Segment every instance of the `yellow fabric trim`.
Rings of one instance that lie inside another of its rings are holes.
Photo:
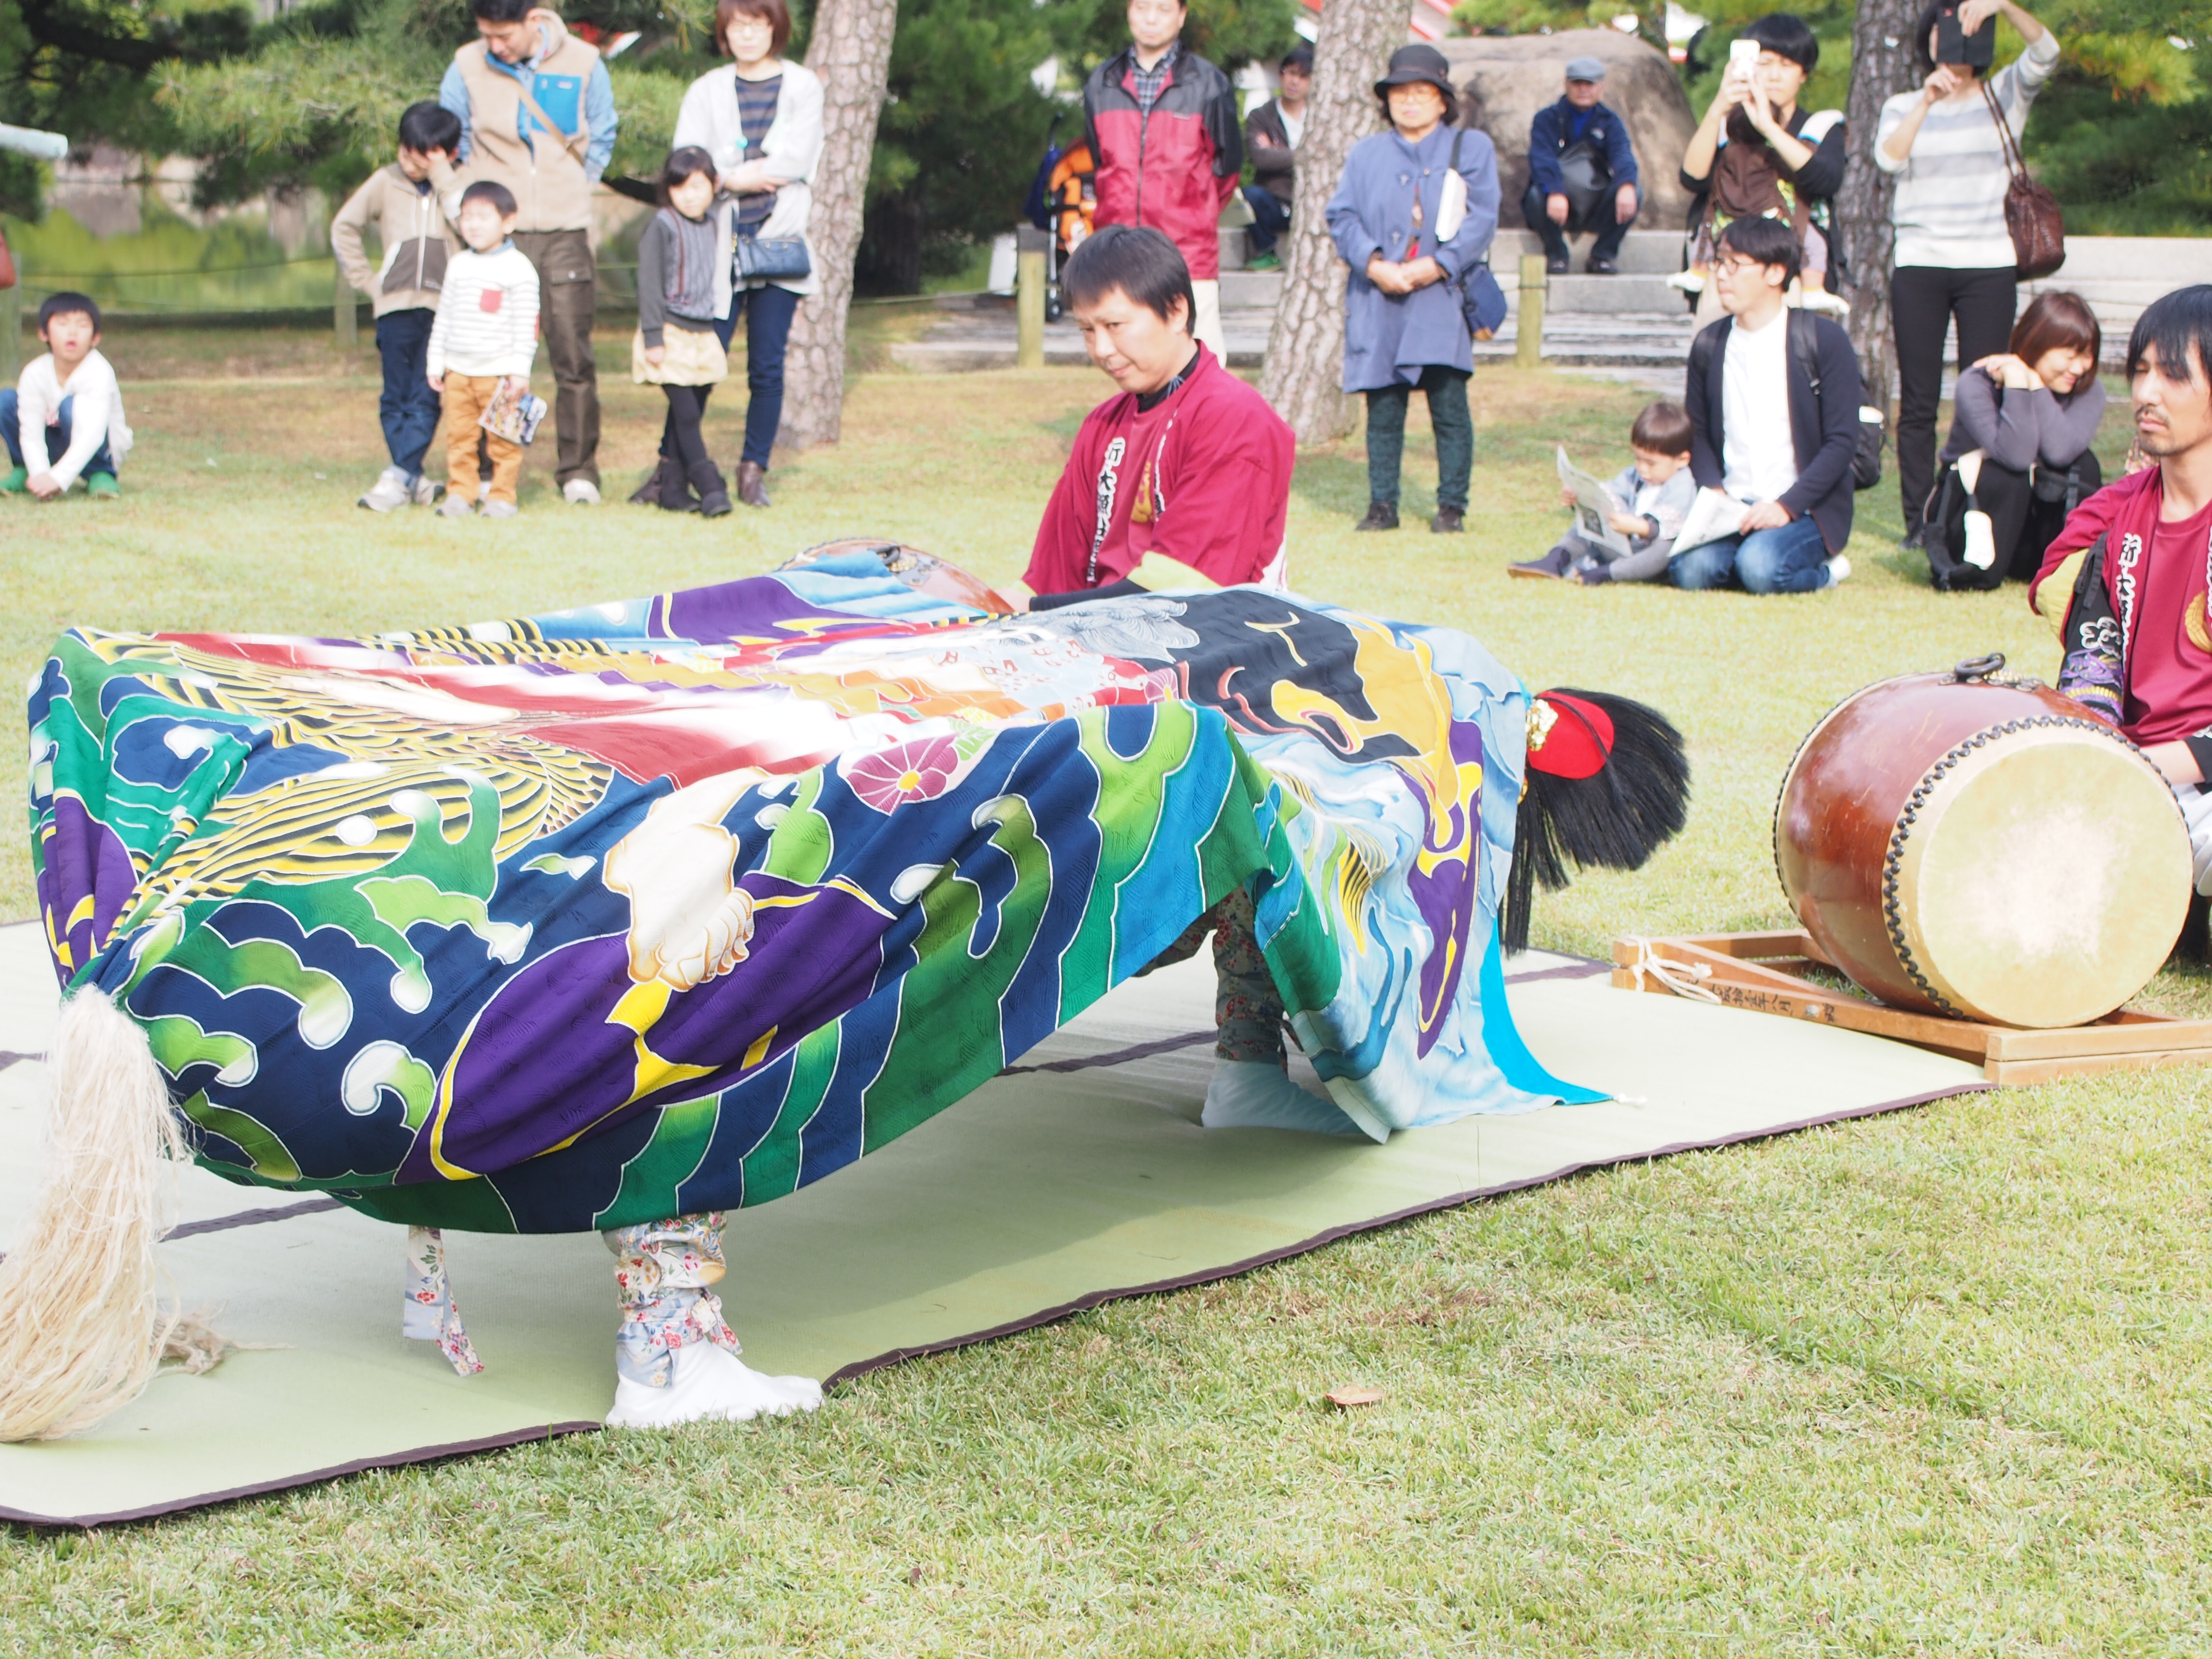
[[[2068,609],[2088,550],[2085,548],[2069,556],[2031,590],[2031,607],[2051,627],[2053,633],[2063,638]],[[2047,592],[2056,600],[2055,611],[2045,611],[2042,600]]]
[[[1220,586],[1193,568],[1158,551],[1146,552],[1127,579],[1152,592],[1175,589],[1217,589]]]

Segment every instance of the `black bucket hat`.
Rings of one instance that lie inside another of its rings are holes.
[[[1449,106],[1455,102],[1456,95],[1451,83],[1449,62],[1442,52],[1430,45],[1414,44],[1403,46],[1392,54],[1387,75],[1374,85],[1375,94],[1387,100],[1388,91],[1395,87],[1420,83],[1431,84],[1443,94]]]

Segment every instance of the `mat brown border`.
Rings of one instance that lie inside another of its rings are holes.
[[[1698,1151],[1714,1150],[1926,1104],[1942,1099],[1990,1091],[1997,1085],[1978,1082],[1746,1131],[1713,1139],[1686,1140],[1620,1156],[1572,1163],[1540,1175],[1455,1194],[1328,1230],[1296,1243],[1218,1267],[1164,1279],[1101,1291],[987,1329],[924,1345],[892,1350],[839,1369],[823,1382],[825,1391],[878,1369],[1037,1328],[1116,1300],[1176,1291],[1233,1278],[1370,1231],[1484,1200],[1550,1184],[1584,1172]]]
[[[604,1424],[591,1420],[572,1420],[527,1427],[490,1437],[407,1449],[349,1461],[345,1463],[212,1492],[185,1497],[136,1509],[88,1516],[55,1516],[30,1513],[0,1504],[0,1521],[39,1528],[91,1529],[100,1526],[157,1519],[178,1513],[334,1480],[379,1468],[395,1468],[490,1451],[570,1434],[602,1431]]]

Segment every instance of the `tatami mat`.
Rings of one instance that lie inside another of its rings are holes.
[[[1532,1052],[1564,1078],[1618,1092],[1620,1100],[1400,1133],[1387,1145],[1266,1130],[1202,1131],[1195,1124],[1211,1066],[1212,967],[1202,960],[1128,983],[973,1096],[873,1156],[784,1200],[731,1218],[725,1307],[756,1368],[830,1378],[1030,1325],[1114,1297],[1218,1278],[1392,1219],[1614,1162],[1717,1145],[1983,1087],[1976,1067],[1850,1032],[1610,988],[1595,966],[1533,952],[1514,963],[1508,994]],[[222,1304],[218,1326],[236,1340],[288,1346],[234,1354],[207,1376],[170,1376],[94,1432],[66,1442],[0,1447],[0,1517],[76,1525],[149,1516],[345,1473],[597,1426],[612,1397],[611,1260],[595,1237],[448,1237],[455,1294],[486,1370],[462,1380],[429,1346],[400,1337],[401,1231],[304,1197],[244,1189],[192,1170],[183,1177],[183,1225],[163,1248],[185,1304]],[[19,1225],[36,1177],[46,1084],[44,1064],[31,1059],[0,1070],[0,1240]],[[35,927],[0,927],[0,1051],[42,1054],[54,1019],[53,979]]]

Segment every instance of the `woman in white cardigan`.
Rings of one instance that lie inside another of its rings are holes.
[[[792,27],[786,0],[718,0],[715,42],[733,61],[696,79],[686,91],[678,118],[673,143],[702,147],[715,159],[723,190],[737,199],[736,231],[739,239],[805,241],[812,198],[811,183],[823,149],[823,89],[819,79],[802,64],[782,58]],[[737,478],[738,500],[750,507],[768,507],[764,477],[781,412],[786,343],[799,301],[819,287],[811,245],[805,276],[763,280],[737,277],[732,311],[716,324],[726,350],[741,315],[746,325],[749,402],[744,446]],[[659,473],[640,494],[659,489]]]

